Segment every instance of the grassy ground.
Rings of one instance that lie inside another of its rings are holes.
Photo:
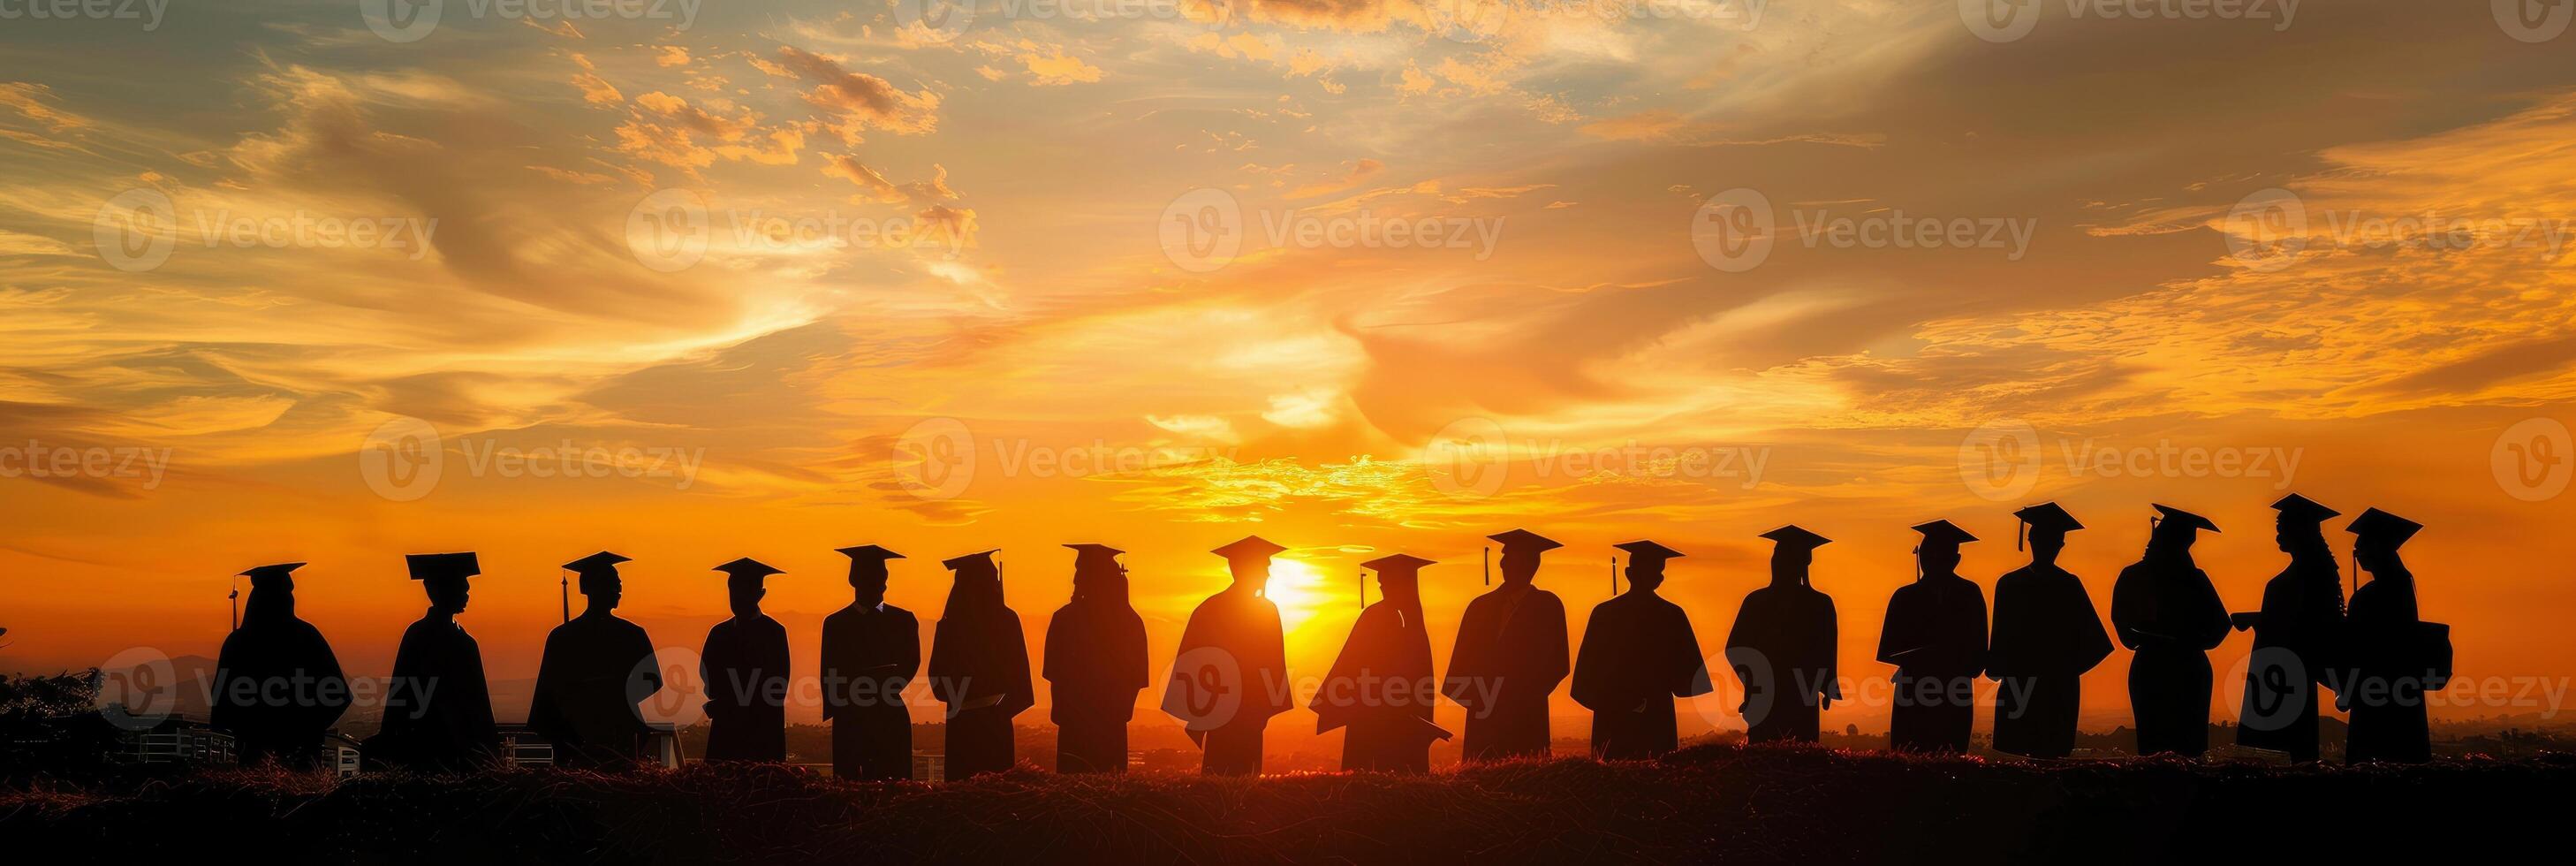
[[[1735,746],[1690,748],[1658,764],[1605,765],[1579,759],[1503,764],[1421,777],[1322,774],[1235,780],[1152,774],[1111,779],[1064,777],[1030,771],[947,785],[844,783],[787,768],[706,767],[622,777],[528,771],[443,779],[382,774],[344,782],[274,773],[219,773],[129,785],[115,791],[25,788],[0,792],[0,850],[151,862],[263,846],[291,861],[511,863],[638,862],[1417,862],[1726,861],[1747,862],[2159,862],[2282,858],[2443,856],[2561,846],[2576,757],[2454,762],[2406,768],[2279,768],[2158,761],[2041,765]]]

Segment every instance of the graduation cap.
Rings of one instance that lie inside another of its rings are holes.
[[[1247,537],[1212,550],[1211,552],[1224,557],[1230,562],[1259,559],[1266,559],[1286,550],[1287,548],[1256,536]]]
[[[2017,550],[2024,549],[2028,532],[2033,529],[2041,531],[2062,533],[2086,528],[2063,508],[2052,501],[2026,507],[2014,512],[2021,524],[2017,533]]]
[[[953,571],[962,570],[970,567],[993,566],[992,555],[999,552],[998,548],[980,552],[967,554],[943,560],[942,565]]]
[[[1648,563],[1658,565],[1669,559],[1684,556],[1682,553],[1650,540],[1641,540],[1612,545],[1628,553],[1632,564],[1642,559]],[[1619,593],[1617,559],[1613,556],[1611,566],[1611,592],[1614,596]]]
[[[907,558],[904,555],[873,544],[836,549],[836,552],[843,554],[855,561],[866,561],[881,562],[886,560]]]
[[[2374,507],[2368,509],[2347,526],[2347,530],[2357,536],[2360,542],[2389,550],[2396,550],[2423,528],[2423,524],[2388,513]]]
[[[2155,504],[2152,506],[2161,512],[2161,521],[2180,521],[2183,526],[2198,530],[2205,530],[2219,533],[2219,528],[2207,518],[2161,504]],[[2155,521],[2151,521],[2151,528],[2159,524]]]
[[[1793,524],[1790,524],[1762,533],[1758,537],[1775,541],[1779,549],[1810,550],[1830,542],[1832,540]]]
[[[1517,551],[1534,554],[1564,546],[1560,543],[1523,529],[1516,528],[1505,532],[1487,536],[1490,540],[1502,543],[1507,554]],[[1491,547],[1485,549],[1485,568],[1484,583],[1491,586]]]
[[[406,555],[406,560],[410,578],[416,580],[425,580],[441,578],[467,578],[481,574],[478,556],[472,552]]]
[[[1072,543],[1062,545],[1077,552],[1076,565],[1080,567],[1085,564],[1116,566],[1115,557],[1125,552],[1102,544],[1086,543]]]
[[[726,573],[728,589],[737,588],[755,589],[761,588],[766,577],[783,571],[749,558],[741,558],[715,567],[711,570]]]
[[[631,558],[610,552],[603,551],[563,564],[563,568],[581,576],[585,584],[585,596],[594,592],[594,581],[617,578],[616,566],[621,563],[631,561]],[[569,580],[559,580],[559,593],[561,598],[563,619],[569,622]]]
[[[1435,563],[1435,561],[1407,554],[1397,553],[1360,563],[1362,567],[1377,571],[1381,580],[1418,580],[1419,568]],[[1362,609],[1366,608],[1366,577],[1362,574],[1360,582],[1360,600]]]
[[[2316,524],[2333,517],[2340,516],[2340,512],[2299,494],[2293,493],[2273,503],[2269,506],[2281,512],[2283,517],[2293,519],[2305,524]]]
[[[1960,544],[1977,541],[1976,537],[1947,520],[1936,520],[1910,527],[1923,535],[1923,545],[1955,547]]]
[[[301,562],[258,566],[240,573],[238,577],[248,577],[256,580],[266,578],[285,577],[308,563]]]

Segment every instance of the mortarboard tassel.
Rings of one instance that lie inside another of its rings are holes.
[[[232,604],[232,629],[236,631],[240,628],[240,611],[239,601],[240,591],[237,580],[232,587],[228,597]]]
[[[2017,551],[2026,550],[2026,543],[2027,531],[2030,523],[2026,520],[2021,520],[2017,528],[2017,543],[2016,547]]]
[[[1618,582],[1618,572],[1617,557],[1614,555],[1609,558],[1610,595],[1615,598],[1619,593]]]
[[[1484,584],[1490,588],[1491,584],[1491,549],[1489,545],[1483,550],[1484,560]]]
[[[1359,608],[1364,611],[1366,608],[1366,586],[1367,578],[1365,570],[1357,573],[1359,581]]]
[[[569,605],[569,577],[561,578],[560,583],[562,610],[562,617],[565,622],[570,620]]]

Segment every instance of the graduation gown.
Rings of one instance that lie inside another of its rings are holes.
[[[1185,722],[1185,731],[1204,748],[1203,772],[1221,775],[1258,775],[1262,765],[1262,734],[1269,719],[1293,707],[1284,653],[1284,636],[1276,606],[1265,598],[1236,588],[1211,596],[1194,610],[1186,626],[1162,704],[1163,711]]]
[[[645,724],[637,706],[661,688],[661,676],[651,641],[642,628],[606,612],[588,612],[553,629],[547,639],[529,713],[528,727],[554,745],[558,767],[615,767],[634,764],[640,757]]]
[[[1317,734],[1344,728],[1342,768],[1349,771],[1428,772],[1430,743],[1449,735],[1431,722],[1437,696],[1430,642],[1420,606],[1381,601],[1364,609],[1309,707],[1317,714]]]
[[[833,771],[837,777],[876,780],[903,780],[912,778],[912,745],[909,713],[902,694],[922,665],[917,620],[912,613],[895,606],[854,604],[826,617],[823,626],[819,672],[824,693],[822,716],[833,725]]]
[[[363,752],[371,765],[377,761],[422,772],[448,772],[469,770],[498,760],[499,734],[493,718],[479,645],[450,617],[433,611],[409,627],[400,642],[384,702],[384,715],[379,733],[367,741]]]
[[[1146,633],[1140,617],[1124,601],[1079,599],[1053,613],[1045,639],[1041,674],[1051,685],[1050,719],[1058,726],[1057,772],[1124,772],[1127,762],[1127,727],[1132,718],[1137,694],[1150,685]]]
[[[1463,615],[1441,692],[1468,710],[1463,745],[1466,760],[1497,760],[1518,757],[1545,757],[1550,753],[1549,697],[1569,673],[1569,648],[1563,604],[1554,594],[1524,583],[1507,583],[1472,600]]]
[[[1594,713],[1591,741],[1594,755],[1606,760],[1643,760],[1673,751],[1678,745],[1675,699],[1707,694],[1712,688],[1696,636],[1684,610],[1650,591],[1634,590],[1599,604],[1591,612],[1572,673],[1571,697]]]
[[[2347,761],[2425,762],[2430,760],[2429,720],[2423,692],[2442,687],[2449,674],[2447,634],[2434,625],[2421,622],[2411,574],[2378,573],[2352,595],[2349,622],[2353,679],[2349,680]]]
[[[1979,586],[1955,575],[1930,575],[1895,590],[1886,613],[1877,660],[1899,666],[1892,680],[1895,700],[1891,715],[1891,746],[1897,750],[1963,752],[1969,748],[1974,715],[1973,680],[1984,671],[1988,637],[1985,601]]]
[[[294,615],[291,595],[253,589],[242,625],[224,640],[219,654],[209,718],[210,726],[233,733],[240,763],[248,765],[271,759],[293,770],[313,767],[324,734],[345,712],[352,697],[333,651],[317,629]]]
[[[1034,705],[1033,687],[1020,619],[1005,606],[951,612],[937,623],[928,669],[934,697],[949,705],[945,734],[945,777],[953,781],[983,773],[1008,771],[1015,763],[1012,718]]]
[[[764,614],[747,619],[737,616],[711,628],[701,656],[701,677],[706,689],[709,730],[704,759],[711,760],[783,762],[786,758],[784,709],[789,685],[789,646],[783,625]]]
[[[1774,585],[1754,590],[1746,596],[1726,640],[1727,657],[1744,689],[1748,742],[1815,742],[1818,738],[1822,697],[1840,698],[1837,661],[1838,621],[1831,598],[1805,585]]]
[[[2221,643],[2230,627],[2227,614],[2210,578],[2187,557],[2151,556],[2124,569],[2115,584],[2111,616],[2120,643],[2135,651],[2128,682],[2140,755],[2168,753],[2196,756],[2206,753],[2212,672],[2205,652]]]
[[[2033,757],[2058,758],[2071,754],[2077,728],[2082,676],[2106,658],[2112,650],[2110,638],[2080,579],[2061,568],[2033,564],[2004,575],[1996,584],[1986,675],[2002,684],[1998,691],[1992,744],[1996,751]]]
[[[2258,622],[2253,627],[2253,637],[2237,729],[2237,740],[2240,745],[2286,752],[2298,763],[2319,759],[2319,685],[2330,680],[2343,629],[2342,578],[2331,553],[2322,553],[2293,558],[2292,564],[2266,584]]]

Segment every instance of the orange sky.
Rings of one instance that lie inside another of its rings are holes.
[[[171,8],[167,22],[57,21],[0,33],[0,542],[2,671],[88,667],[129,646],[211,656],[224,630],[225,575],[259,563],[307,559],[300,604],[356,672],[380,674],[421,599],[399,555],[473,548],[487,567],[467,617],[498,680],[532,676],[563,562],[604,547],[628,555],[626,612],[665,645],[693,648],[724,608],[713,564],[748,554],[782,567],[769,603],[808,663],[822,615],[848,601],[840,545],[900,549],[892,602],[935,617],[950,555],[999,546],[1031,644],[1068,591],[1072,541],[1123,546],[1161,665],[1190,606],[1224,582],[1214,546],[1252,532],[1290,546],[1314,580],[1283,589],[1294,665],[1319,674],[1355,615],[1355,563],[1392,549],[1433,557],[1425,591],[1442,660],[1485,533],[1522,525],[1567,541],[1542,575],[1576,617],[1604,597],[1607,544],[1648,536],[1684,551],[1668,585],[1714,653],[1741,596],[1764,581],[1761,531],[1792,520],[1831,536],[1816,572],[1842,613],[1845,672],[1866,677],[1887,594],[1910,577],[1908,524],[1945,516],[1981,534],[1962,571],[1983,584],[2017,565],[2011,509],[2054,498],[2089,524],[2066,556],[2101,605],[2158,500],[2214,518],[2199,559],[2237,611],[2281,568],[2264,505],[2292,488],[2352,514],[2372,504],[2430,524],[2410,547],[2426,618],[2453,623],[2461,675],[2556,683],[2576,662],[2557,625],[2569,609],[2571,408],[2570,249],[2576,230],[2576,35],[2525,42],[2473,3],[2440,12],[2399,0],[2303,5],[2293,21],[2068,19],[2056,3],[2020,38],[1982,39],[1947,3],[1669,4],[1641,19],[1550,4],[1461,19],[1455,4],[1254,2],[1215,18],[1191,0],[1159,14],[1093,20],[985,9],[951,33],[866,4],[708,4],[687,21],[476,18],[459,5],[425,39],[389,41],[348,8]],[[2088,721],[2122,718],[2125,652],[2088,678]],[[437,473],[377,449],[429,431]],[[27,462],[66,453],[109,461],[58,474]],[[121,235],[135,207],[166,207],[164,227]],[[2436,711],[2466,717],[2544,709],[2494,701]],[[2248,643],[2240,633],[2212,658],[2224,681]],[[1713,231],[1768,227],[1760,254]],[[1388,225],[1432,226],[1438,242],[1397,242]]]

